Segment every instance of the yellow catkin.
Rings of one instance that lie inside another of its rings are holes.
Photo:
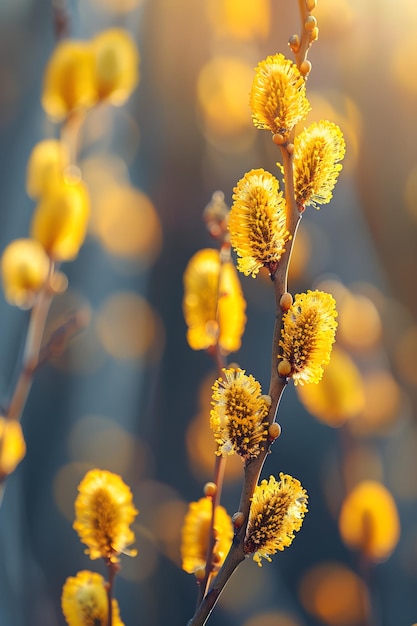
[[[119,28],[111,28],[100,33],[92,39],[91,44],[94,60],[96,90],[98,101],[103,100],[117,106],[123,105],[136,86],[139,79],[139,56],[135,42],[126,30]]]
[[[386,487],[380,483],[368,480],[360,483],[354,487],[344,500],[339,517],[339,529],[343,540],[351,548],[360,550],[371,560],[377,562],[387,559],[395,548],[399,540],[400,534],[400,524],[398,512],[394,499]]]
[[[310,105],[306,97],[305,81],[296,65],[282,54],[278,54],[268,57],[259,63],[255,71],[255,76],[250,95],[250,105],[255,126],[262,129],[267,129],[274,133],[278,133],[286,138],[295,125],[305,118],[310,109]]]
[[[245,460],[258,456],[261,450],[261,445],[267,439],[266,420],[271,402],[269,396],[263,396],[259,382],[239,368],[223,369],[223,377],[216,380],[213,386],[212,403],[212,408],[210,416],[210,425],[213,431],[218,448],[218,454],[225,455],[237,453]]]
[[[222,264],[218,250],[208,248],[200,250],[194,254],[188,263],[184,273],[183,281],[184,285],[183,311],[187,327],[187,340],[191,348],[195,350],[207,349],[218,344],[225,354],[238,350],[241,344],[241,338],[245,329],[246,317],[245,312],[246,304],[236,270],[233,264],[227,261]]]
[[[40,242],[51,259],[59,262],[73,260],[77,255],[86,235],[90,211],[90,204],[88,191],[84,183],[78,179],[63,179],[48,187],[48,192],[42,196],[34,212],[31,227],[31,234],[33,238]]]
[[[4,417],[0,415],[0,477],[2,478],[12,473],[24,457],[26,452],[26,446],[22,430],[20,423],[14,420],[8,420]]]
[[[335,124],[325,120],[313,123],[296,136],[294,144],[294,182],[296,201],[300,209],[308,205],[318,208],[318,205],[327,203],[331,200],[333,190],[342,167],[340,163],[345,154],[345,142],[340,128]]]
[[[47,114],[56,121],[61,121],[71,114],[77,111],[86,111],[97,103],[97,93],[95,77],[94,57],[91,46],[87,42],[72,40],[62,40],[55,48],[46,68],[45,72],[42,96],[42,104]]]
[[[283,550],[291,544],[294,538],[294,533],[300,529],[307,509],[307,494],[298,480],[282,473],[278,482],[272,475],[268,480],[263,480],[255,489],[252,500],[244,548],[246,554],[252,554],[255,561],[261,566],[261,558],[271,561],[270,555]]]
[[[38,293],[45,284],[49,272],[50,262],[46,253],[42,246],[39,242],[32,239],[23,238],[15,240],[8,244],[3,253],[1,259],[1,271],[3,288],[7,301],[12,305],[25,309],[30,308],[33,304]]]
[[[237,265],[239,270],[246,275],[256,276],[262,267],[267,267],[271,275],[275,274],[280,259],[285,250],[286,243],[289,239],[289,234],[286,227],[285,200],[279,189],[278,180],[270,173],[262,169],[254,169],[249,172],[239,181],[234,189],[233,200],[229,221],[229,227],[232,246],[238,255]]]
[[[296,384],[316,383],[320,381],[325,367],[330,359],[332,346],[334,342],[337,325],[336,319],[337,313],[333,296],[320,291],[309,291],[304,294],[296,294],[292,305],[283,317],[283,325],[279,344],[282,350],[281,358],[289,363],[291,367],[291,376]]]
[[[91,559],[104,558],[117,563],[119,553],[135,555],[136,551],[128,551],[127,547],[136,539],[130,527],[138,512],[133,504],[132,494],[129,488],[118,475],[105,470],[93,469],[86,474],[78,487],[78,493],[75,503],[76,518],[73,525],[81,540],[87,547],[86,551]]]
[[[108,616],[109,610],[106,586],[106,582],[100,574],[86,570],[78,572],[74,577],[68,577],[63,586],[61,598],[61,604],[63,613],[68,626],[105,626],[108,622]],[[120,618],[118,603],[116,599],[112,599],[112,622],[113,626],[125,626]]]
[[[206,566],[207,550],[208,545],[210,524],[212,513],[212,503],[211,499],[205,497],[196,502],[191,502],[184,520],[182,531],[181,551],[182,559],[182,568],[189,573],[197,573]],[[216,561],[214,571],[215,574],[223,562],[230,547],[233,536],[232,520],[223,506],[217,506],[216,509],[214,523],[214,529],[217,540],[215,549]]]

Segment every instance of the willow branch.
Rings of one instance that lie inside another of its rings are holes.
[[[21,417],[31,386],[34,373],[38,365],[43,334],[48,313],[54,294],[53,290],[50,287],[50,280],[53,275],[54,269],[52,261],[50,267],[49,276],[44,287],[40,292],[36,301],[32,309],[25,344],[21,371],[18,378],[6,415],[7,419],[20,421]]]
[[[57,41],[69,36],[70,32],[70,19],[67,5],[66,0],[52,0],[52,18],[55,36]]]
[[[269,394],[271,398],[271,405],[268,416],[269,426],[275,421],[280,402],[287,383],[287,379],[279,375],[277,368],[283,318],[283,311],[280,305],[281,296],[288,290],[288,270],[294,243],[301,217],[300,211],[295,199],[293,161],[293,144],[295,132],[295,128],[291,134],[288,141],[280,146],[283,164],[285,188],[286,210],[286,225],[289,235],[289,239],[276,271],[271,277],[274,286],[276,313],[272,342],[271,367]],[[236,530],[232,545],[224,562],[193,618],[189,621],[188,626],[204,626],[216,604],[225,585],[236,568],[245,558],[244,544],[247,528],[252,497],[259,480],[266,457],[270,450],[272,441],[268,439],[262,447],[259,455],[245,464],[244,483],[242,489],[239,510],[243,515],[244,524]],[[305,0],[299,0],[299,6],[302,23],[302,33],[295,55],[298,68],[306,60],[308,51],[314,39],[311,29],[306,28],[307,19],[312,19]]]
[[[275,420],[281,398],[288,380],[278,375],[277,366],[277,356],[279,352],[279,342],[281,335],[282,317],[283,313],[280,306],[280,298],[287,290],[287,281],[289,261],[300,218],[300,214],[295,201],[293,178],[292,156],[286,145],[281,148],[282,152],[286,190],[287,216],[287,228],[291,236],[274,277],[273,283],[275,292],[276,308],[276,317],[273,336],[271,363],[271,376],[269,394],[271,398],[271,405],[268,416],[268,423],[272,424]],[[266,457],[270,450],[271,441],[267,440],[256,458],[246,463],[244,479],[239,507],[239,511],[243,514],[244,524],[237,530],[229,552],[220,570],[194,616],[188,626],[203,626],[207,621],[225,585],[236,568],[245,559],[244,544],[252,496],[259,479]]]
[[[306,61],[309,49],[315,39],[313,36],[313,32],[312,28],[307,28],[306,26],[309,20],[315,21],[307,7],[307,0],[298,0],[301,22],[301,35],[299,45],[296,50],[293,50],[295,55],[297,65],[300,69],[301,64]],[[311,2],[312,8],[315,8],[315,3]]]
[[[208,537],[209,538],[206,555],[206,566],[204,579],[199,584],[199,592],[196,606],[198,607],[206,594],[211,580],[214,567],[213,556],[216,543],[217,540],[215,534],[215,515],[216,509],[220,502],[226,461],[226,457],[216,455],[214,474],[214,478],[213,481],[216,486],[215,492],[211,499],[211,514]]]
[[[212,500],[211,514],[208,537],[209,537],[206,555],[206,559],[205,574],[203,580],[199,582],[199,592],[197,600],[197,608],[207,592],[211,580],[214,567],[213,557],[217,539],[215,535],[215,515],[217,506],[220,504],[226,461],[226,457],[222,455],[216,455],[214,474],[214,483],[216,487]],[[228,240],[228,235],[226,227],[226,223],[223,219],[223,226],[216,237],[221,241],[220,252],[220,268],[217,289],[218,297],[217,304],[221,296],[220,291],[220,284],[221,268],[224,263],[230,261],[230,244]],[[218,343],[217,343],[210,352],[216,364],[218,376],[222,376],[222,371],[227,365],[225,357]]]
[[[89,317],[82,311],[72,313],[65,322],[53,331],[47,342],[42,348],[39,354],[37,369],[52,357],[56,358],[62,355],[71,339],[87,325]]]
[[[115,577],[119,570],[119,564],[113,562],[109,559],[106,559],[105,562],[108,572],[108,580],[106,584],[107,595],[108,607],[108,617],[107,626],[113,626],[113,613],[112,600],[114,583]]]

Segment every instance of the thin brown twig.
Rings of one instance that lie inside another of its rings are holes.
[[[52,18],[54,30],[55,37],[58,41],[63,38],[68,37],[70,33],[70,19],[67,5],[66,0],[52,0]]]
[[[213,558],[214,550],[217,540],[215,533],[215,516],[216,508],[220,503],[226,459],[225,457],[216,455],[213,481],[216,486],[216,490],[211,500],[211,516],[209,530],[208,534],[209,538],[206,555],[206,566],[204,579],[199,584],[199,592],[196,606],[198,607],[204,596],[205,596],[212,577],[214,566]]]
[[[306,4],[306,0],[298,0],[301,22],[301,33],[300,44],[297,50],[294,52],[297,65],[299,68],[303,62],[307,60],[308,51],[311,46],[313,41],[311,38],[311,31],[306,30],[305,26],[307,18],[310,16],[310,11],[308,11]]]
[[[202,581],[199,582],[199,590],[196,607],[198,607],[206,593],[211,580],[214,567],[213,559],[215,546],[217,541],[215,534],[215,520],[216,508],[220,504],[226,461],[226,457],[216,455],[213,481],[216,486],[216,490],[212,498],[211,516],[208,534],[208,543],[206,557],[205,575]],[[220,267],[218,284],[217,286],[218,298],[217,303],[221,296],[220,292],[220,284],[221,268],[224,263],[230,261],[230,244],[228,239],[225,219],[222,222],[217,237],[221,241],[219,253],[220,257]],[[227,365],[225,356],[218,343],[217,343],[210,352],[216,364],[218,376],[222,376],[223,370]]]
[[[50,287],[50,281],[54,271],[54,265],[51,261],[50,267],[49,276],[44,287],[40,292],[36,301],[32,309],[26,339],[22,363],[22,367],[12,396],[6,414],[7,419],[20,421],[22,414],[31,386],[34,373],[38,365],[42,339],[48,313],[54,294]]]
[[[62,354],[68,345],[70,340],[86,326],[88,322],[88,315],[81,311],[73,313],[64,323],[54,330],[47,342],[41,349],[36,370],[52,357],[57,358]]]
[[[113,626],[113,613],[112,600],[114,583],[115,577],[118,572],[120,568],[118,563],[115,563],[109,559],[105,559],[105,563],[107,567],[108,575],[108,580],[106,584],[107,597],[108,603],[108,617],[107,626]]]

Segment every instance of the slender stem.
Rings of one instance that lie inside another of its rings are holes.
[[[305,25],[306,20],[310,14],[306,7],[306,0],[298,0],[301,22],[301,31],[300,44],[295,54],[296,62],[299,69],[302,62],[307,59],[308,51],[312,43],[311,35],[311,31],[306,30]]]
[[[224,472],[226,463],[226,457],[216,455],[215,464],[214,477],[213,481],[216,486],[216,491],[212,498],[212,506],[209,530],[209,538],[206,556],[206,567],[205,576],[199,585],[199,592],[197,600],[197,608],[206,594],[211,580],[214,566],[213,557],[214,550],[217,540],[215,533],[215,515],[216,509],[220,502],[223,483]]]
[[[216,486],[216,490],[212,500],[211,515],[208,536],[209,537],[206,555],[205,577],[199,584],[199,590],[196,607],[198,607],[207,592],[212,576],[214,566],[213,555],[217,539],[215,535],[215,515],[217,506],[220,504],[226,461],[226,457],[220,455],[216,455],[215,462],[214,476],[213,481]],[[211,352],[211,353],[216,364],[218,376],[222,376],[222,371],[226,364],[226,359],[220,348],[218,343]],[[224,246],[223,244],[220,251],[221,266],[226,261],[227,255],[222,254]],[[230,258],[230,246],[227,246],[229,258]],[[218,292],[220,281],[220,271],[219,277]]]
[[[67,5],[66,0],[52,0],[52,10],[53,14],[52,17],[55,35],[56,40],[58,41],[63,38],[68,37],[70,33],[70,19]]]
[[[69,115],[61,129],[61,138],[68,150],[69,154],[70,164],[76,167],[79,149],[81,130],[87,114],[83,111],[75,111]]]
[[[215,578],[208,592],[201,603],[193,618],[189,621],[187,626],[202,626],[206,623],[212,612],[219,598],[221,593],[232,574],[239,564],[244,560],[245,556],[243,550],[243,541],[236,541],[236,536],[231,548],[219,572]]]
[[[42,339],[48,313],[54,294],[50,287],[50,281],[54,271],[54,266],[51,261],[48,280],[46,282],[45,286],[39,294],[32,310],[24,350],[22,368],[6,413],[7,419],[12,420],[20,420],[31,386],[34,373],[38,365]]]
[[[75,312],[60,326],[54,330],[47,342],[42,348],[39,354],[37,369],[41,366],[52,356],[56,358],[61,355],[67,346],[70,339],[74,337],[79,331],[87,325],[88,321],[88,316],[82,312]]]
[[[113,562],[109,559],[106,559],[105,562],[108,572],[108,580],[106,586],[107,591],[108,607],[108,617],[107,626],[113,626],[113,620],[112,599],[114,583],[115,577],[119,570],[119,564]]]
[[[364,537],[358,559],[359,561],[358,566],[359,572],[368,591],[369,597],[369,602],[367,605],[365,594],[363,594],[363,609],[364,623],[367,626],[377,626],[378,622],[376,617],[375,606],[372,590],[372,584],[373,564],[369,556],[369,546],[372,536],[372,519],[368,512],[363,515],[362,521]]]

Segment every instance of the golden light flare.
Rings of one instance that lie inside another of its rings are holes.
[[[377,348],[381,342],[382,334],[382,321],[380,312],[386,303],[384,297],[378,289],[368,282],[355,282],[349,288],[336,279],[328,279],[319,282],[318,288],[327,290],[336,298],[338,313],[338,327],[337,340],[339,344],[348,350],[359,354]]]
[[[95,321],[97,333],[106,351],[113,357],[117,359],[123,359],[158,358],[162,347],[163,334],[161,321],[149,303],[142,297],[132,292],[118,292],[109,296],[98,312]]]
[[[359,351],[365,351],[370,349],[377,345],[381,339],[382,329],[382,324],[379,312],[373,301],[367,295],[351,293],[338,304],[339,317],[338,340],[342,344],[347,347]]]
[[[362,413],[349,423],[349,427],[354,434],[358,436],[372,436],[385,434],[389,434],[392,427],[398,419],[400,414],[402,396],[400,387],[390,372],[382,369],[375,369],[372,371],[364,373],[362,379],[364,395],[364,405]]]
[[[93,464],[89,462],[70,462],[60,467],[56,473],[53,480],[52,488],[55,504],[60,512],[66,520],[72,523],[74,518],[74,501],[77,494],[77,486],[85,474],[92,468]]]
[[[137,259],[146,266],[155,261],[161,249],[162,241],[162,231],[160,221],[154,206],[149,197],[142,191],[127,184],[119,185],[106,185],[106,190],[96,198],[92,220],[92,229],[107,252],[114,256],[133,260]]]
[[[320,0],[317,5],[314,11],[314,15],[317,19],[320,30],[320,39],[325,38],[325,39],[340,40],[340,38],[354,28],[358,18],[358,13],[349,0]]]
[[[271,21],[269,0],[259,0],[255,3],[251,0],[205,0],[206,11],[212,28],[216,35],[239,40],[245,41],[257,38],[265,38],[269,35]]]
[[[278,611],[271,611],[267,612],[263,612],[257,613],[245,621],[241,626],[301,626],[301,622],[294,616],[284,612]]]
[[[390,71],[395,82],[402,92],[409,96],[417,96],[417,43],[414,37],[403,37],[396,45],[392,52],[392,57]]]
[[[142,439],[122,428],[116,421],[104,416],[94,415],[87,415],[76,422],[69,433],[67,446],[70,458],[76,462],[87,462],[97,467],[104,467],[113,472],[127,477],[130,483],[133,476],[137,479],[141,479],[148,472],[152,470],[153,460],[151,453],[147,445]]]
[[[333,518],[337,519],[339,514],[345,492],[361,481],[368,479],[382,481],[384,477],[384,466],[382,457],[380,453],[377,449],[367,442],[359,440],[345,452],[343,461],[341,462],[340,455],[336,449],[327,458],[324,464],[323,481],[323,485],[327,507]]]
[[[135,545],[138,545],[138,558],[130,559],[124,559],[119,575],[125,579],[136,584],[145,582],[155,575],[159,564],[160,556],[153,532],[142,524],[134,523],[131,529],[134,531],[136,539]]]
[[[333,349],[331,358],[323,374],[322,380],[316,385],[297,385],[297,392],[300,399],[308,411],[320,421],[334,427],[338,427],[357,415],[362,413],[365,403],[364,387],[360,372],[349,354],[336,345]]]
[[[319,281],[317,288],[321,290],[332,294],[336,301],[338,308],[344,297],[349,296],[350,292],[348,288],[339,280],[337,278],[333,278],[329,277]]]
[[[222,137],[232,137],[253,128],[248,103],[248,94],[252,82],[253,72],[251,64],[244,61],[239,57],[215,56],[201,68],[197,81],[197,99],[204,127],[207,133]]]
[[[187,503],[180,498],[178,493],[168,484],[145,477],[145,480],[139,482],[137,489],[139,495],[138,502],[140,509],[139,523],[135,523],[132,528],[137,538],[136,543],[138,547],[139,557],[135,559],[124,559],[121,573],[126,579],[136,582],[143,582],[155,574],[161,554],[170,559],[181,568],[180,546],[181,542],[181,530],[185,513],[187,509]]]
[[[116,167],[121,161],[125,166],[124,182],[129,180],[127,165],[131,166],[134,159],[137,155],[141,136],[140,128],[137,120],[127,107],[120,107],[116,109],[104,106],[100,106],[90,110],[83,123],[83,151],[79,158],[79,162],[85,179],[89,178],[85,169],[98,161],[104,161],[103,166],[107,168],[107,163],[113,163]],[[103,172],[99,170],[98,175],[101,179],[101,184],[109,184],[110,180],[104,177]],[[113,153],[108,152],[111,146]]]
[[[400,538],[400,521],[395,501],[388,489],[381,483],[376,481],[366,480],[357,484],[347,495],[342,505],[339,518],[339,529],[342,539],[349,548],[361,551],[370,561],[377,562],[386,560],[394,550]]]
[[[83,177],[88,186],[92,200],[92,212],[90,225],[94,233],[95,215],[95,205],[97,202],[96,198],[100,198],[101,194],[107,193],[107,190],[113,186],[123,186],[128,184],[129,176],[129,170],[124,160],[119,156],[109,152],[105,151],[96,153],[92,156],[86,159],[81,161]],[[94,113],[100,116],[100,109]],[[106,116],[104,120],[108,121]],[[93,121],[95,117],[93,114]]]
[[[302,604],[308,613],[322,621],[328,626],[360,626],[367,621],[369,613],[369,599],[367,590],[365,585],[358,575],[342,564],[334,562],[325,562],[314,566],[307,571],[302,578],[299,589],[299,596]]]
[[[382,456],[380,452],[370,444],[359,441],[349,449],[345,455],[343,463],[343,469],[344,475],[348,477],[349,488],[350,487],[368,479],[376,481],[382,482],[384,477],[384,465]],[[339,489],[339,496],[341,495]]]
[[[187,504],[182,500],[176,499],[162,502],[155,511],[152,528],[159,547],[163,554],[179,566],[181,566],[181,556],[180,551],[181,533],[182,525],[187,508]]]

